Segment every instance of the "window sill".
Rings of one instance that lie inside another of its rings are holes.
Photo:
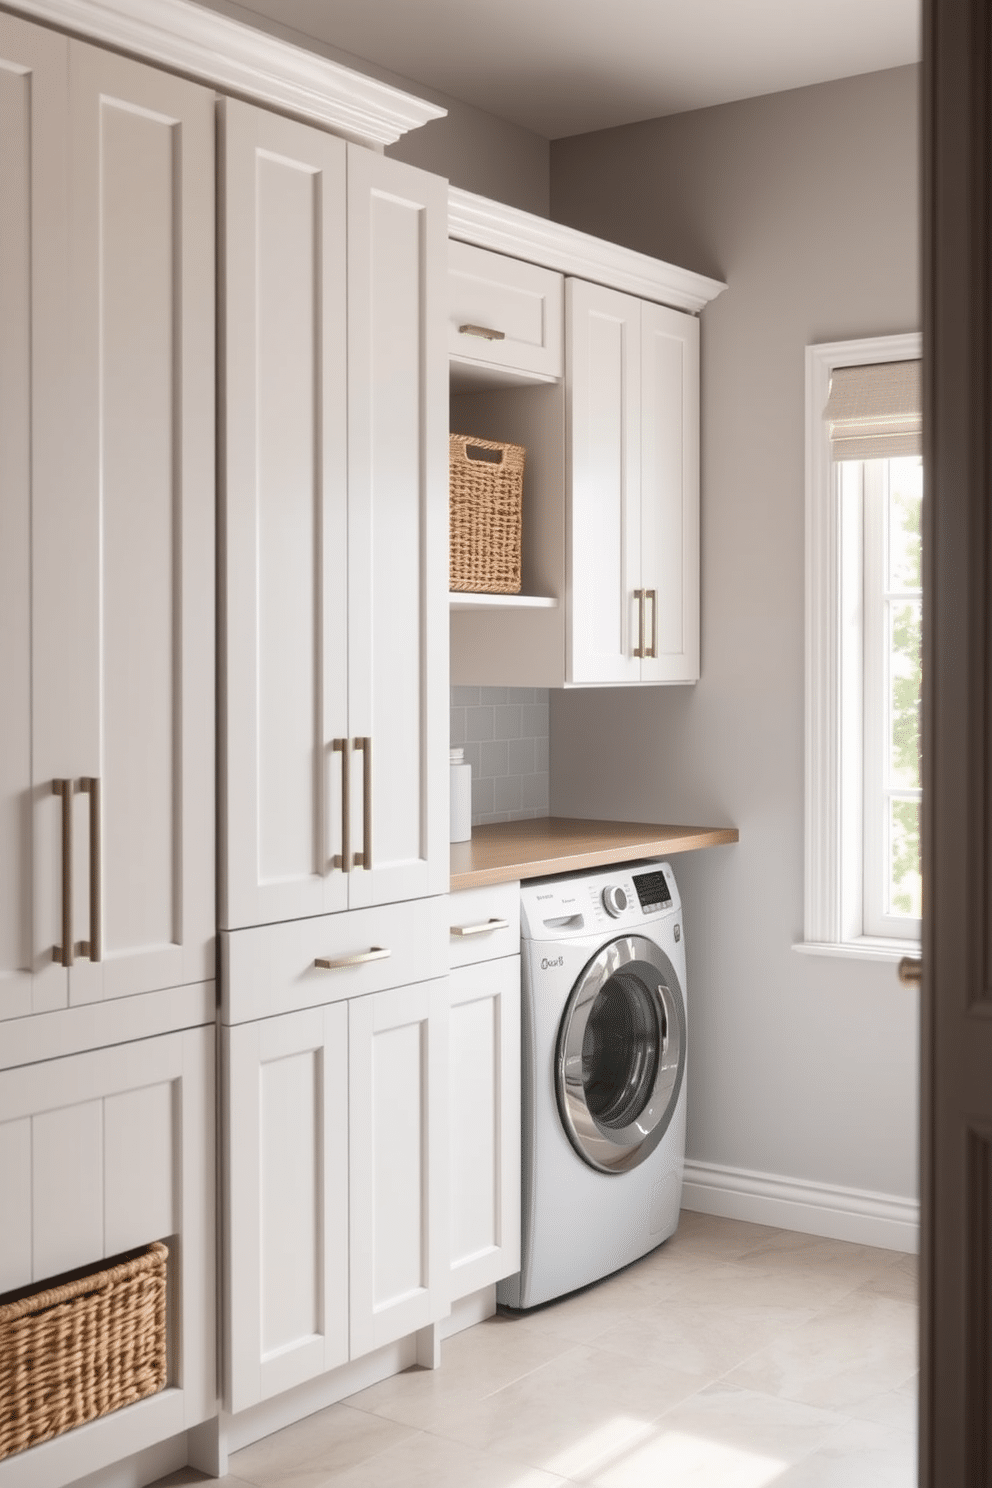
[[[884,962],[896,964],[905,956],[920,957],[920,942],[890,940],[881,938],[863,937],[847,942],[817,942],[805,941],[794,944],[791,949],[802,954]]]

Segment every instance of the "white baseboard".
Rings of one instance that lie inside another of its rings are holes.
[[[919,1202],[886,1194],[814,1183],[747,1170],[687,1160],[685,1164],[682,1205],[685,1209],[915,1254],[919,1246]]]

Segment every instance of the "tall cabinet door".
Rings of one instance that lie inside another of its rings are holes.
[[[47,774],[60,775],[68,737],[73,761],[74,936],[82,949],[70,974],[70,1002],[89,1001],[206,979],[212,975],[215,918],[213,806],[214,802],[214,240],[213,101],[210,91],[85,45],[70,48],[69,442],[73,469],[56,511],[45,511],[43,606],[36,613],[39,753],[52,750]]]
[[[223,490],[225,590],[221,598],[226,660],[222,691],[222,928],[234,928],[318,914],[347,907],[351,848],[342,809],[351,758],[347,717],[347,507],[345,182],[346,145],[329,134],[227,99],[222,106],[222,371],[225,385]]]
[[[60,916],[58,865],[61,823],[50,780],[36,770],[70,774],[74,762],[51,753],[40,761],[32,758],[32,712],[33,556],[46,537],[34,531],[34,508],[45,490],[49,505],[64,489],[65,380],[57,375],[66,325],[66,117],[68,86],[68,44],[64,37],[0,14],[0,138],[3,142],[0,208],[0,695],[4,702],[0,752],[0,1020],[64,1006],[68,974],[51,960]]]
[[[567,354],[566,358],[567,452],[571,502],[567,540],[567,581],[570,593],[566,678],[574,684],[639,682],[641,664],[635,652],[643,648],[644,610],[637,593],[640,589],[640,302],[627,295],[571,278],[566,281]]]
[[[649,655],[641,660],[642,681],[696,681],[699,676],[699,325],[696,317],[646,302],[641,307],[641,586],[645,592]]]
[[[449,875],[447,725],[448,647],[447,582],[447,355],[445,342],[447,197],[445,181],[352,145],[348,155],[349,368],[349,714],[352,743],[352,809],[357,869],[350,877],[350,904],[383,903],[447,891]]]

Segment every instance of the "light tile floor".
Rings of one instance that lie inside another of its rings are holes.
[[[656,1251],[603,1283],[523,1316],[498,1316],[444,1342],[439,1371],[409,1370],[232,1455],[229,1488],[548,1488],[573,1484],[593,1488],[911,1488],[916,1482],[917,1310],[915,1257],[684,1211],[677,1234]],[[161,1487],[210,1481],[188,1469],[163,1480]]]

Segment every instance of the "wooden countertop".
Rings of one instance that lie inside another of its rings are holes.
[[[664,856],[739,841],[737,828],[713,828],[546,817],[474,827],[470,841],[451,844],[451,890],[455,890],[539,877],[651,857]]]

